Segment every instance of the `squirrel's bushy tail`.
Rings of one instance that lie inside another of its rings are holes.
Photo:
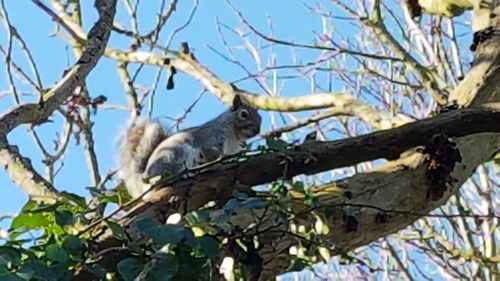
[[[133,198],[139,197],[143,192],[144,183],[143,182],[142,175],[146,167],[149,158],[159,143],[165,139],[168,135],[167,131],[160,122],[141,118],[135,118],[125,131],[125,135],[121,139],[121,144],[119,156],[119,176],[124,182],[129,192]]]

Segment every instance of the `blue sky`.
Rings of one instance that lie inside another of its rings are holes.
[[[54,23],[30,1],[6,1],[6,8],[12,23],[27,43],[39,68],[43,84],[47,87],[55,83],[61,76],[63,71],[75,61],[73,53],[58,36],[54,36]],[[231,27],[241,26],[239,20],[224,1],[220,0],[201,1],[192,23],[174,38],[172,45],[175,49],[184,41],[188,42],[196,57],[224,80],[231,81],[247,76],[240,68],[222,58],[207,47],[210,46],[225,54],[224,48],[217,33],[216,19]],[[321,28],[320,19],[306,10],[302,1],[288,1],[285,6],[281,0],[255,1],[233,1],[253,25],[263,32],[268,32],[268,22],[272,22],[273,34],[282,39],[312,43],[313,31]],[[99,160],[101,176],[105,174],[114,167],[119,133],[128,119],[128,112],[113,110],[99,110],[97,115],[93,116],[96,151]],[[172,91],[165,91],[166,75],[162,76],[155,99],[153,115],[157,117],[167,116],[174,117],[180,114],[189,106],[202,90],[200,84],[189,77],[181,74],[176,76],[176,89]],[[74,138],[70,143],[69,151],[64,158],[64,164],[54,184],[57,188],[87,195],[84,187],[90,184],[82,144],[77,145]],[[110,105],[126,105],[124,92],[116,70],[116,62],[103,58],[86,80],[91,96],[105,95]],[[199,124],[213,117],[226,108],[212,94],[206,93],[183,125],[183,128]],[[24,156],[29,156],[37,170],[43,174],[42,156],[27,131],[27,126],[21,126],[9,135],[9,143],[17,145]],[[16,212],[27,199],[20,189],[14,186],[3,169],[0,172],[0,188],[6,191],[0,198],[0,212]],[[160,1],[141,1],[139,12],[139,28],[143,33],[151,28],[155,22]],[[159,42],[165,42],[171,32],[183,24],[191,11],[193,1],[180,1],[177,11],[167,25],[168,29],[162,36]],[[52,148],[51,142],[57,139],[56,132],[60,132],[63,125],[61,118],[56,115],[51,123],[36,128],[48,148]],[[92,1],[81,1],[85,5],[83,10],[85,31],[96,21],[96,14],[91,5]],[[283,82],[288,91],[286,95],[294,95],[310,91],[304,84],[289,80]],[[139,77],[139,83],[150,87],[153,81],[156,69],[146,67]],[[109,45],[116,48],[126,48],[130,42],[129,38],[113,34]],[[289,48],[278,48],[275,52],[282,55],[277,58],[277,64],[292,63]],[[20,49],[15,45],[13,56],[16,62],[29,72],[29,68]],[[131,26],[121,0],[116,19],[125,26]],[[0,99],[0,112],[5,112],[13,106],[13,100],[9,95]],[[0,92],[8,91],[6,68],[1,67],[0,72]],[[316,58],[312,51],[297,50],[295,55],[303,61]],[[241,40],[226,29],[224,33],[231,45],[243,44]],[[32,88],[18,81],[15,84],[20,92],[31,94],[35,92]],[[253,68],[250,56],[240,51],[238,59]],[[258,92],[263,92],[252,82],[244,82],[237,85]],[[6,46],[6,35],[3,28],[0,37],[2,46]],[[262,51],[263,65],[267,65],[268,53]],[[269,114],[264,114],[264,126],[269,127]],[[34,101],[35,97],[23,96],[23,102]],[[261,45],[268,44],[260,40]]]

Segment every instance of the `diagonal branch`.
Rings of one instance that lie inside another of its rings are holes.
[[[467,108],[446,113],[436,117],[421,120],[392,129],[380,131],[361,136],[336,141],[318,142],[308,142],[279,152],[257,155],[244,162],[237,161],[233,158],[221,162],[201,171],[190,170],[189,173],[198,172],[197,176],[186,179],[187,174],[161,180],[156,183],[156,187],[169,186],[170,192],[166,193],[168,198],[173,194],[181,195],[190,194],[189,203],[194,210],[201,205],[220,196],[220,192],[226,192],[231,190],[236,186],[254,186],[270,182],[282,177],[287,178],[302,174],[310,175],[325,171],[354,165],[363,162],[382,158],[395,159],[403,152],[411,148],[427,144],[434,135],[440,133],[456,138],[479,133],[490,132],[500,133],[500,127],[497,122],[500,118],[500,103],[494,103],[478,108]],[[207,195],[205,190],[216,191],[213,195]]]
[[[392,129],[341,141],[320,143],[314,142],[301,145],[298,150],[291,149],[276,153],[256,156],[245,162],[240,163],[224,160],[199,172],[196,176],[183,180],[178,178],[165,180],[161,183],[171,187],[162,189],[166,194],[157,203],[145,203],[130,214],[121,222],[127,225],[132,237],[137,237],[137,221],[145,217],[151,217],[163,222],[174,209],[168,201],[168,192],[189,197],[189,209],[193,209],[211,200],[230,197],[234,188],[243,185],[261,184],[282,177],[289,177],[302,173],[314,173],[383,157],[392,157],[406,149],[427,143],[433,134],[443,132],[454,137],[463,159],[452,172],[455,182],[450,183],[449,190],[438,201],[430,201],[425,197],[430,184],[426,176],[425,157],[420,153],[405,153],[400,159],[389,162],[372,172],[357,174],[340,182],[334,182],[323,186],[314,192],[318,203],[331,208],[320,214],[326,216],[326,212],[333,213],[325,222],[330,230],[326,233],[314,234],[323,240],[334,254],[343,253],[399,230],[414,222],[417,216],[404,214],[415,211],[424,214],[445,203],[472,174],[477,166],[489,160],[500,150],[499,101],[497,82],[500,78],[499,60],[500,52],[500,37],[494,37],[478,47],[476,62],[481,67],[473,67],[455,91],[473,94],[467,101],[458,100],[459,104],[473,104],[477,106],[485,101],[496,102],[489,106],[461,109]],[[263,262],[263,271],[259,280],[269,280],[286,271],[291,259],[289,252],[291,246],[297,245],[297,235],[290,233],[288,223],[277,224],[271,207],[264,212],[257,210],[241,211],[230,220],[233,225],[243,230],[255,223],[256,212],[262,220],[257,229],[258,241],[264,246],[257,251]],[[373,208],[353,208],[358,224],[357,230],[350,232],[345,227],[345,210],[338,207],[347,203],[374,206],[380,210],[401,210],[385,223],[377,222],[376,215],[380,212]],[[307,208],[300,196],[294,196],[287,205],[296,216],[294,223],[305,226],[307,230],[312,229],[315,219],[310,212],[303,212]],[[500,26],[500,19],[495,19],[495,27]],[[468,75],[472,81],[478,84],[467,83]],[[282,174],[286,167],[286,175]],[[327,158],[323,153],[329,153]]]
[[[192,54],[183,54],[175,52],[170,52],[175,56],[172,58],[168,58],[151,53],[141,52],[132,52],[128,53],[115,49],[106,49],[106,55],[119,61],[133,63],[138,63],[154,65],[163,67],[172,66],[178,70],[190,75],[201,83],[205,88],[211,92],[224,102],[230,104],[236,94],[241,95],[250,104],[262,110],[271,111],[289,112],[328,108],[334,108],[340,113],[358,117],[374,128],[379,129],[386,129],[406,123],[408,120],[398,117],[393,117],[378,111],[372,107],[358,100],[346,93],[322,93],[308,94],[295,97],[282,97],[274,96],[272,97],[260,95],[240,89],[229,83],[223,81],[205,66],[198,62]]]
[[[229,105],[236,94],[243,96],[246,101],[252,105],[262,110],[286,112],[309,110],[327,108],[333,108],[344,114],[358,117],[374,128],[377,129],[385,129],[400,125],[408,122],[404,118],[394,117],[388,115],[380,112],[368,105],[363,103],[346,93],[317,93],[290,98],[262,96],[236,87],[233,85],[222,80],[208,68],[197,60],[192,53],[178,52],[162,48],[162,50],[171,56],[167,57],[150,52],[139,51],[127,52],[118,49],[106,48],[104,55],[122,63],[136,63],[159,66],[160,67],[172,67],[189,75],[200,82],[207,90],[211,92],[224,102]],[[72,35],[74,40],[80,43],[85,42],[86,35],[82,29],[72,21],[72,19],[59,8],[57,16],[53,11],[48,14],[56,21],[60,22],[65,29]]]
[[[74,93],[75,89],[81,86],[90,72],[96,65],[103,54],[110,35],[113,19],[115,14],[116,0],[98,0],[95,4],[100,16],[99,19],[89,32],[89,39],[87,42],[85,50],[74,66],[69,69],[61,80],[50,90],[44,94],[40,103],[29,103],[18,106],[6,113],[0,116],[0,163],[7,171],[13,181],[18,185],[32,198],[47,201],[47,197],[55,197],[57,192],[54,187],[41,177],[35,170],[28,159],[23,157],[18,151],[16,147],[9,144],[7,140],[7,134],[21,124],[39,124],[45,122],[54,111]]]
[[[283,151],[254,156],[245,162],[229,158],[201,170],[192,170],[185,174],[158,181],[155,202],[144,202],[120,221],[127,226],[127,233],[133,241],[140,236],[137,222],[144,218],[151,218],[163,223],[178,205],[168,200],[174,196],[186,200],[187,210],[194,210],[212,200],[223,200],[232,196],[234,188],[244,188],[270,182],[279,178],[290,178],[299,174],[312,174],[380,158],[391,158],[411,147],[426,144],[433,135],[441,132],[458,139],[459,149],[464,155],[463,167],[456,174],[455,188],[461,185],[472,173],[477,165],[491,158],[494,152],[499,150],[500,139],[498,121],[500,117],[500,102],[479,108],[461,109],[392,129],[353,138],[328,142],[309,142]],[[423,215],[446,200],[429,203],[425,196],[429,185],[425,176],[426,166],[422,164],[424,159],[421,153],[413,153],[391,162],[370,173],[359,174],[339,182],[333,182],[313,191],[319,206],[323,206],[319,213],[335,211],[333,217],[328,220],[330,232],[323,238],[336,247],[332,254],[344,252],[372,241],[377,238],[394,232],[406,226],[418,218],[414,210]],[[297,237],[288,231],[288,224],[276,223],[274,215],[277,206],[271,205],[266,211],[254,210],[243,211],[231,218],[231,224],[242,229],[254,224],[255,216],[263,218],[256,230],[264,246],[258,252],[265,261],[263,274],[260,280],[268,280],[287,269],[290,259],[288,249],[297,243]],[[311,228],[314,220],[304,203],[303,194],[293,194],[287,205],[296,216],[295,223]],[[350,235],[345,229],[343,218],[345,206],[355,211],[359,225],[357,232]],[[381,210],[394,210],[390,222],[381,225],[374,219]],[[106,248],[116,244],[105,235],[98,238],[101,247]],[[478,138],[483,151],[471,154],[471,142]],[[106,261],[117,256],[102,258]],[[496,132],[497,134],[488,133],[476,134],[483,132]],[[362,206],[375,206],[370,209]],[[352,193],[347,197],[346,192]]]

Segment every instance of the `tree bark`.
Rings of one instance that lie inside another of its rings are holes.
[[[172,207],[167,199],[172,193],[181,194],[189,201],[189,209],[193,209],[213,199],[229,197],[234,186],[263,184],[282,176],[289,177],[300,174],[311,174],[383,157],[391,158],[403,151],[412,147],[425,144],[430,137],[441,130],[454,138],[463,160],[456,166],[451,175],[455,180],[441,199],[436,201],[428,200],[426,196],[430,184],[426,175],[427,167],[424,154],[415,152],[406,154],[397,160],[391,161],[371,172],[358,174],[340,182],[334,182],[317,189],[315,193],[319,207],[313,216],[306,208],[300,195],[290,200],[289,205],[297,216],[293,223],[311,229],[318,217],[327,218],[324,222],[328,227],[328,233],[316,234],[321,236],[333,254],[348,251],[400,230],[444,203],[472,174],[477,166],[491,159],[500,149],[500,126],[497,108],[486,117],[489,121],[481,125],[463,117],[476,109],[468,108],[390,130],[377,132],[369,135],[333,142],[302,144],[297,151],[292,149],[267,155],[256,156],[245,163],[221,162],[189,179],[180,181],[172,180],[162,183],[174,187],[163,189],[165,198],[155,203],[146,203],[134,211],[123,221],[129,228],[129,232],[136,235],[133,224],[140,218],[152,216],[163,222],[170,213],[168,209]],[[478,106],[487,102],[500,102],[498,82],[500,78],[500,39],[495,35],[478,47],[474,63],[466,77],[449,96],[461,106],[473,105]],[[290,224],[276,224],[271,207],[265,211],[257,211],[257,215],[262,217],[256,231],[263,246],[258,252],[263,261],[264,269],[261,274],[260,280],[269,280],[286,271],[290,263],[289,248],[303,242],[299,234],[290,232]],[[231,221],[243,229],[254,222],[255,210],[238,213]],[[356,231],[346,230],[346,207],[352,212],[357,222]],[[390,214],[390,219],[383,223],[376,219],[380,213]],[[500,27],[498,17],[493,20],[495,30]],[[457,123],[443,121],[449,117]],[[326,216],[326,209],[334,214]],[[286,175],[282,174],[286,165]],[[257,232],[263,229],[268,231]]]

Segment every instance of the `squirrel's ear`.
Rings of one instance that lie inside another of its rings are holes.
[[[235,110],[242,106],[242,101],[240,96],[239,95],[235,95],[234,99],[233,97],[232,110]]]

